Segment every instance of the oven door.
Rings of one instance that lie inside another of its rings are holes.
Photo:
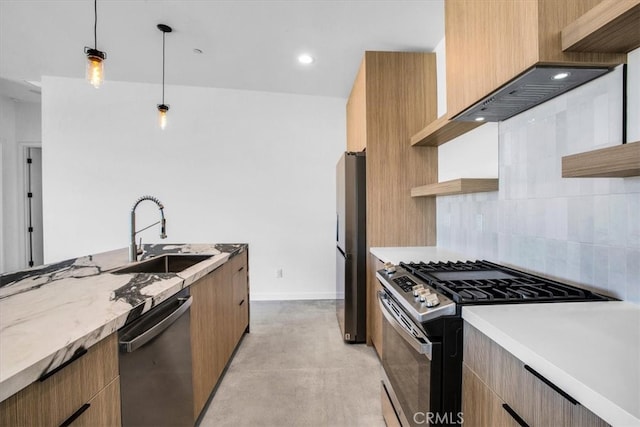
[[[386,292],[382,291],[378,293],[378,301],[384,317],[382,326],[383,342],[382,364],[384,369],[383,384],[400,422],[403,426],[423,426],[433,424],[435,414],[441,406],[441,375],[438,366],[441,359],[441,344],[430,340],[425,334],[403,311],[398,303]]]

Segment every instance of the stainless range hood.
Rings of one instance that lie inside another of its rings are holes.
[[[609,72],[613,67],[570,67],[537,65],[527,70],[511,81],[480,101],[453,118],[457,121],[496,122],[505,120]]]

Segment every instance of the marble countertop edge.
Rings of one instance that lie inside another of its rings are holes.
[[[27,366],[22,366],[16,369],[0,382],[0,402],[1,402],[32,383],[39,380],[44,374],[53,370],[64,363],[72,357],[77,349],[81,347],[87,349],[96,344],[116,331],[123,326],[128,315],[125,313],[100,327],[89,332],[88,333],[38,361]]]

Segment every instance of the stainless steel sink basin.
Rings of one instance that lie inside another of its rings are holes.
[[[178,273],[196,264],[212,257],[212,255],[187,255],[172,254],[155,257],[126,267],[111,271],[111,273],[116,274],[141,273]]]

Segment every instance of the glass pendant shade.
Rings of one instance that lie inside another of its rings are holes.
[[[158,114],[160,128],[163,130],[166,128],[167,120],[167,113],[169,109],[169,106],[164,104],[160,104],[157,108],[158,108],[159,116]]]
[[[90,84],[96,88],[100,87],[104,80],[104,71],[103,62],[105,57],[104,53],[93,49],[87,49],[87,62],[86,77]]]

